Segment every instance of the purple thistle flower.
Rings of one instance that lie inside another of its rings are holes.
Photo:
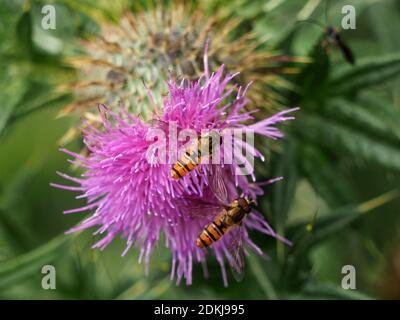
[[[192,283],[192,267],[194,261],[202,263],[206,274],[206,254],[212,252],[221,266],[224,284],[227,285],[227,276],[224,263],[228,256],[228,247],[232,240],[232,236],[229,231],[207,251],[196,246],[196,240],[200,232],[212,219],[204,209],[204,215],[193,216],[189,214],[191,207],[185,207],[185,200],[215,201],[215,196],[211,190],[208,172],[212,172],[213,164],[202,164],[178,181],[171,178],[171,164],[152,163],[148,161],[148,150],[154,142],[148,139],[149,132],[155,128],[164,131],[168,137],[169,124],[175,123],[178,133],[184,129],[192,129],[199,133],[203,130],[241,129],[245,132],[253,132],[272,139],[282,138],[283,134],[273,125],[294,118],[286,115],[296,109],[285,110],[267,119],[249,125],[244,123],[252,118],[253,111],[244,111],[247,102],[245,95],[247,90],[235,89],[231,82],[235,75],[224,76],[222,65],[217,72],[209,77],[207,67],[203,78],[195,82],[183,81],[179,84],[169,81],[169,95],[164,100],[161,114],[155,114],[152,124],[142,122],[139,118],[123,111],[119,114],[113,112],[101,105],[100,110],[104,129],[100,130],[86,123],[82,131],[89,155],[85,156],[63,149],[61,150],[75,158],[70,161],[82,167],[85,171],[79,179],[62,173],[57,173],[62,177],[77,184],[78,186],[51,184],[56,187],[82,193],[79,197],[87,199],[87,206],[63,212],[72,213],[94,210],[93,214],[69,232],[100,226],[94,233],[105,236],[92,247],[103,249],[118,235],[125,239],[127,244],[122,256],[134,245],[140,249],[139,262],[143,260],[148,273],[153,248],[159,241],[163,232],[165,240],[165,245],[172,253],[171,279],[175,278],[178,284],[184,276],[187,285]],[[259,185],[249,182],[246,176],[236,174],[237,164],[223,164],[222,171],[223,179],[232,200],[241,193],[254,198],[264,193]],[[258,211],[254,210],[244,219],[244,244],[261,256],[263,251],[249,238],[248,230],[252,229],[288,242],[276,234]],[[241,140],[235,147],[243,148],[252,156],[262,158],[262,154],[248,143]],[[252,164],[244,159],[244,166],[252,172]],[[271,184],[280,178],[266,182]],[[182,147],[183,143],[179,142],[177,147]]]

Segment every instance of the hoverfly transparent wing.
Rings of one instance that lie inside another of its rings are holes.
[[[227,259],[228,257],[228,262],[232,271],[232,273],[236,281],[240,282],[244,276],[245,261],[244,252],[244,247],[243,249],[244,243],[243,239],[244,229],[241,222],[240,224],[235,226],[229,231],[230,235],[231,242],[228,248],[228,252]]]
[[[184,198],[186,199],[179,199],[175,202],[176,208],[183,214],[195,218],[209,218],[214,217],[219,214],[220,214],[223,208],[220,204],[216,203],[207,202],[200,199]]]
[[[209,176],[209,183],[211,190],[219,202],[224,205],[229,205],[227,189],[224,181],[221,167],[218,165],[213,165],[212,168],[212,172]]]

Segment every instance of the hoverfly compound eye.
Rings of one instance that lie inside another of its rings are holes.
[[[255,206],[255,201],[250,197],[246,197],[246,201],[248,202],[249,206]]]

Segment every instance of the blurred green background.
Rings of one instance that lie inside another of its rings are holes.
[[[268,188],[260,209],[276,229],[294,242],[294,247],[285,247],[273,239],[254,234],[255,239],[272,258],[266,262],[252,254],[248,259],[245,279],[238,284],[230,277],[230,286],[224,289],[218,265],[209,258],[210,278],[204,280],[199,265],[194,268],[194,284],[190,287],[174,285],[169,279],[169,253],[160,245],[152,259],[150,275],[145,277],[134,249],[122,259],[123,241],[115,241],[103,252],[89,249],[94,240],[89,232],[66,237],[63,232],[81,220],[83,215],[62,215],[63,210],[79,206],[72,193],[51,188],[48,182],[59,182],[55,172],[60,171],[76,174],[66,161],[66,156],[58,151],[58,142],[71,125],[76,123],[76,118],[55,118],[60,109],[72,100],[72,96],[58,92],[56,86],[74,80],[77,73],[63,62],[64,58],[80,52],[79,39],[98,32],[101,21],[116,22],[126,9],[137,10],[137,1],[119,1],[69,0],[51,1],[0,1],[0,299],[180,299],[213,298],[260,299],[292,298],[321,299],[400,298],[400,202],[396,189],[399,185],[400,157],[400,2],[395,0],[332,1],[328,8],[329,23],[340,29],[341,7],[345,4],[353,4],[357,13],[357,29],[342,31],[341,36],[353,50],[357,60],[356,66],[347,65],[337,48],[328,57],[321,47],[323,30],[311,24],[295,23],[299,20],[315,19],[325,24],[325,1],[313,0],[235,0],[231,1],[209,0],[195,4],[210,13],[218,9],[224,16],[243,19],[238,28],[238,34],[252,30],[260,38],[269,36],[268,47],[293,56],[309,56],[313,62],[302,65],[299,74],[287,77],[296,87],[295,92],[286,93],[289,105],[298,105],[302,108],[296,120],[287,130],[287,137],[270,157],[269,165],[257,164],[259,178],[284,174],[285,181]],[[54,4],[57,14],[57,29],[45,31],[41,28],[42,8],[46,4]],[[57,290],[43,290],[41,268],[47,264],[55,265],[57,272]],[[341,286],[343,265],[352,265],[357,269],[356,290],[343,290]],[[79,151],[82,142],[74,141],[67,147]]]

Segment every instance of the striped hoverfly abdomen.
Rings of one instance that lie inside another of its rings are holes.
[[[184,155],[172,166],[171,173],[171,177],[174,179],[179,179],[183,177],[192,171],[202,162],[205,157],[212,158],[214,147],[221,143],[221,139],[220,135],[214,132],[198,138],[198,140],[192,146],[185,150]]]
[[[251,199],[247,198],[238,198],[232,202],[229,206],[223,208],[221,213],[208,225],[203,229],[198,238],[196,243],[199,248],[202,248],[210,246],[215,242],[222,238],[226,232],[230,230],[234,226],[241,225],[243,220],[247,214],[249,214],[254,203]]]

